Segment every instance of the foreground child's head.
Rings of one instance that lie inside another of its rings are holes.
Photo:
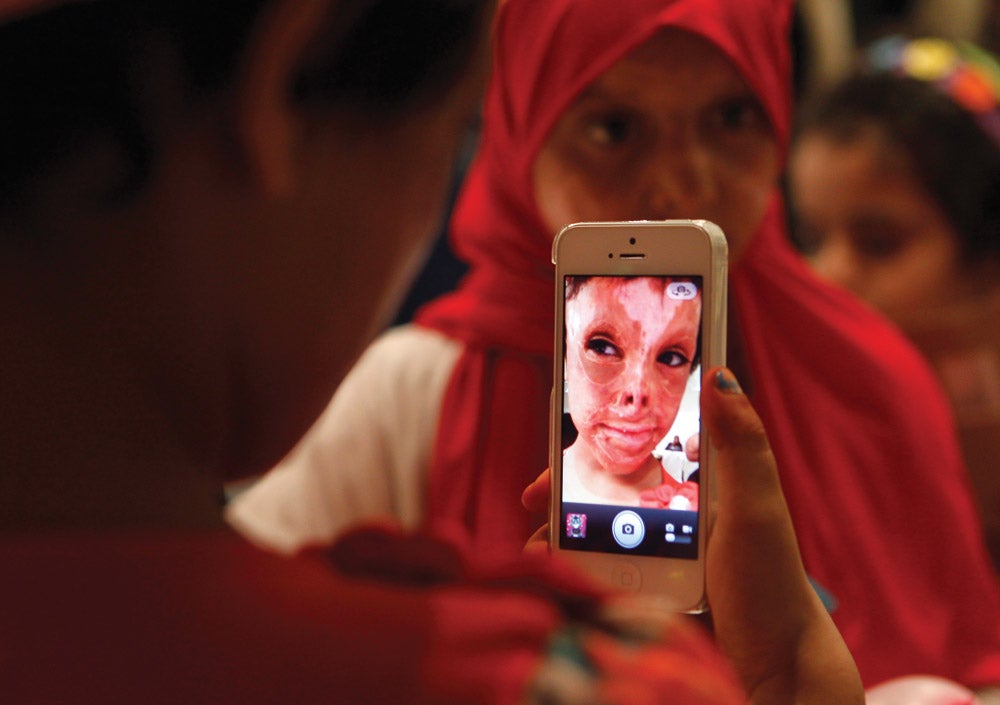
[[[404,4],[374,0],[97,0],[89,2],[22,2],[20,14],[0,16],[0,42],[6,65],[20,67],[0,77],[0,254],[10,325],[9,365],[24,368],[24,413],[50,419],[63,412],[80,431],[65,431],[62,443],[94,446],[146,435],[174,446],[180,463],[258,471],[277,461],[319,413],[339,379],[394,301],[393,282],[414,258],[437,221],[458,140],[477,112],[487,61],[486,41],[491,3],[484,0],[411,0]],[[89,397],[91,419],[128,413],[138,429],[111,434],[83,430],[89,415],[66,411]]]

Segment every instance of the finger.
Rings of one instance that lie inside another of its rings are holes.
[[[716,493],[717,509],[717,523],[723,529],[739,530],[731,539],[749,543],[750,552],[747,557],[770,550],[797,559],[798,553],[789,513],[782,491],[776,463],[762,423],[749,400],[743,393],[731,372],[725,368],[716,368],[707,372],[702,388],[703,421],[711,433],[711,444],[715,452],[714,466],[715,480],[712,486]]]
[[[742,514],[751,510],[787,512],[774,459],[763,424],[731,372],[722,366],[707,371],[703,381],[701,399],[704,423],[710,432],[712,448],[717,452],[715,465],[717,497],[720,514],[735,512]],[[782,518],[769,517],[774,520]]]
[[[707,371],[701,390],[705,425],[713,434],[705,452],[716,451],[713,465],[719,507],[707,546],[706,581],[717,642],[734,666],[748,692],[759,702],[775,700],[802,701],[802,692],[829,692],[831,702],[860,702],[861,686],[853,661],[835,626],[806,578],[792,523],[781,489],[777,466],[761,421],[730,372],[723,367]]]
[[[531,514],[548,515],[548,508],[550,492],[550,470],[547,468],[523,491],[521,499],[523,505]]]
[[[524,552],[532,554],[541,554],[548,553],[549,549],[549,525],[546,523],[533,533],[525,545]]]
[[[712,446],[719,449],[732,445],[742,446],[767,447],[767,441],[763,425],[732,372],[724,367],[716,367],[707,371],[703,379],[701,400],[704,414],[704,420],[713,434]]]
[[[795,625],[794,615],[809,615],[807,602],[811,599],[789,514],[781,489],[777,468],[761,421],[729,370],[717,368],[707,372],[702,385],[703,420],[711,433],[711,446],[716,452],[714,465],[717,513],[709,543],[707,572],[709,598],[715,618],[716,634],[725,652],[737,662],[738,670],[760,657],[761,650],[778,654],[787,644],[781,628]]]

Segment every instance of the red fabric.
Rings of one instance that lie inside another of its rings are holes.
[[[655,488],[644,490],[640,493],[639,506],[643,507],[667,509],[671,507],[671,502],[678,496],[687,500],[687,504],[673,507],[679,509],[689,509],[697,512],[699,501],[699,483],[688,481],[681,482],[675,479],[663,470],[661,484]]]
[[[722,657],[695,626],[674,621],[634,639],[600,625],[602,598],[574,572],[543,556],[510,562],[468,560],[461,543],[370,527],[352,533],[327,552],[308,552],[292,560],[265,553],[224,532],[115,532],[0,537],[0,559],[7,568],[0,589],[0,702],[22,705],[141,703],[145,705],[295,703],[325,705],[372,703],[517,705],[540,686],[539,674],[552,667],[566,681],[566,666],[552,640],[573,638],[591,661],[576,668],[575,683],[586,691],[627,694],[608,703],[669,702],[684,705],[740,705],[743,692]]]
[[[552,583],[555,569],[527,565],[498,588],[443,573],[435,586],[419,580],[344,579],[314,555],[288,559],[267,554],[226,533],[158,533],[10,536],[0,539],[0,555],[6,568],[0,592],[0,703],[61,703],[213,703],[518,703],[546,650],[552,631],[565,620],[559,590],[529,587]],[[446,554],[453,549],[425,537],[405,541],[411,567],[426,562],[424,577],[435,570],[441,560],[426,560],[428,552]],[[577,589],[575,610],[591,598]],[[355,549],[346,546],[337,549],[341,558]]]
[[[1000,595],[987,562],[945,401],[925,365],[897,334],[853,298],[816,281],[787,243],[781,196],[776,191],[771,207],[731,276],[732,312],[742,328],[756,406],[768,427],[809,573],[840,602],[833,616],[854,653],[866,685],[915,671],[936,674],[970,685],[1000,682]],[[792,3],[783,0],[618,0],[610,12],[606,0],[507,0],[497,18],[494,74],[487,93],[482,143],[451,222],[453,244],[472,269],[458,291],[426,306],[417,321],[467,343],[445,394],[429,489],[429,517],[466,526],[479,546],[494,550],[518,547],[539,522],[520,510],[519,492],[546,465],[554,293],[550,241],[531,196],[530,165],[558,115],[589,81],[660,27],[675,26],[706,36],[726,53],[764,103],[783,148],[787,146],[790,60],[786,32]]]

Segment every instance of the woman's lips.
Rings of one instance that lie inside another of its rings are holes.
[[[602,424],[605,438],[620,448],[636,452],[645,451],[651,442],[655,443],[658,439],[652,438],[657,432],[657,427],[653,425],[642,424],[644,425],[619,424]]]

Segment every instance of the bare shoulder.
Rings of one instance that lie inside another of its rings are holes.
[[[415,325],[409,324],[388,329],[375,340],[364,353],[357,364],[358,368],[371,368],[379,370],[379,376],[397,382],[426,383],[450,371],[462,350],[461,343],[439,332]]]

